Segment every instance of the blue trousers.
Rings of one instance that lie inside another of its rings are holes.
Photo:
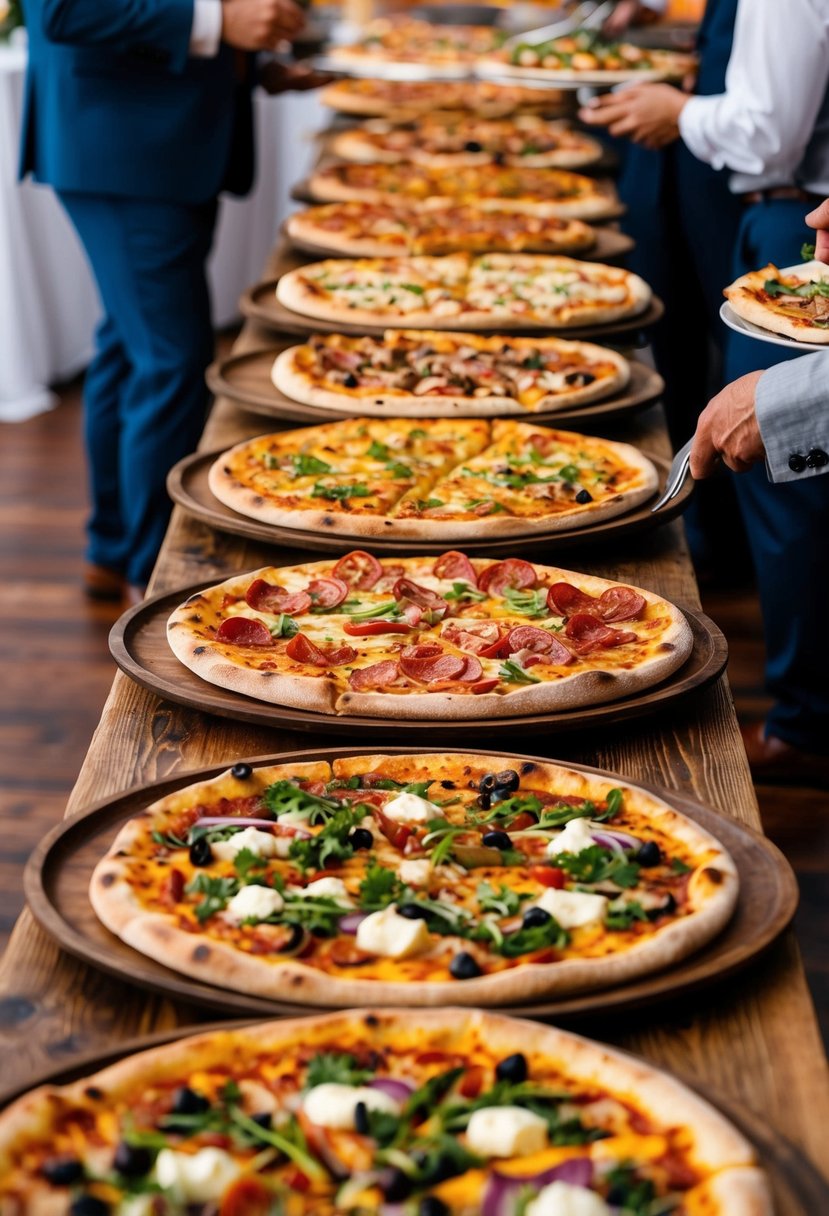
[[[829,654],[825,634],[827,605],[829,601],[829,564],[825,558],[829,529],[829,475],[776,485],[770,482],[762,464],[748,473],[733,477],[755,567],[763,618],[767,657],[766,683],[776,702],[767,720],[767,732],[808,751],[824,754],[829,748]],[[733,278],[771,262],[783,267],[801,262],[800,245],[813,237],[803,222],[809,205],[795,200],[770,200],[747,208],[741,223],[732,271]],[[798,355],[794,352],[729,333],[724,356],[727,381]]]
[[[213,340],[205,263],[212,241],[216,211],[215,202],[195,206],[62,192],[61,201],[79,235],[93,269],[105,315],[97,331],[95,357],[88,370],[85,387],[85,437],[89,462],[92,509],[88,527],[88,560],[123,574],[129,583],[146,585],[162,541],[171,509],[164,482],[171,465],[196,447],[204,422],[207,399],[203,373],[212,356]]]

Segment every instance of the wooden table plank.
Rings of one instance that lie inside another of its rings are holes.
[[[829,1121],[829,1075],[794,937],[790,933],[749,971],[710,991],[673,1004],[586,1025],[587,1031],[632,1049],[757,1112],[801,1146],[827,1172],[823,1130]],[[135,1034],[213,1019],[216,1015],[157,997],[100,974],[60,952],[24,912],[0,967],[0,1040],[4,1084],[23,1083],[81,1053],[105,1048]],[[628,778],[651,781],[688,793],[757,828],[758,812],[727,684],[724,680],[670,714],[592,735],[535,741],[531,750],[613,769]],[[161,701],[118,674],[67,809],[71,812],[135,784],[238,758],[325,743],[323,737],[289,734],[212,718]],[[302,560],[303,554],[217,534],[176,508],[151,587],[158,591],[274,561]],[[673,524],[617,553],[588,550],[581,565],[602,576],[644,585],[690,608],[700,604],[680,524]],[[268,423],[221,399],[211,414],[201,446],[206,450],[261,432]],[[657,407],[627,423],[623,434],[658,456],[669,452],[662,413]],[[249,323],[237,343],[237,352],[268,344],[268,333]],[[495,723],[481,732],[481,747],[499,747]]]

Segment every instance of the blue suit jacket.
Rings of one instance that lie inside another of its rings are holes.
[[[199,59],[188,55],[194,0],[24,0],[30,48],[22,138],[21,171],[62,191],[144,198],[181,203],[200,203],[215,197],[221,189],[244,194],[253,177],[253,138],[249,79],[251,63],[223,45],[215,59]]]

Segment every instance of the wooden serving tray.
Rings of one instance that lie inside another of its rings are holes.
[[[662,683],[639,694],[608,703],[555,713],[512,717],[434,722],[427,720],[388,720],[381,717],[330,715],[267,703],[204,681],[176,658],[166,640],[166,622],[175,608],[208,585],[222,581],[222,575],[211,580],[157,595],[128,610],[114,625],[109,636],[110,651],[119,667],[134,681],[165,699],[203,712],[268,727],[325,734],[361,741],[368,737],[376,741],[398,742],[403,731],[413,743],[478,743],[487,731],[497,732],[499,740],[523,739],[529,734],[571,733],[664,711],[677,700],[714,682],[727,664],[727,642],[718,627],[703,613],[682,609],[694,636],[693,650],[685,664]]]
[[[229,397],[255,412],[296,423],[330,422],[349,417],[360,417],[366,413],[360,402],[355,400],[351,409],[342,411],[298,403],[281,393],[271,381],[272,365],[278,354],[297,343],[296,335],[277,339],[272,347],[234,355],[211,364],[206,373],[208,386],[215,395]],[[543,425],[588,425],[594,421],[620,417],[646,408],[660,397],[664,389],[664,380],[657,372],[638,360],[630,359],[631,381],[622,392],[606,399],[553,411],[510,416],[517,420]],[[390,407],[390,417],[395,411]]]
[[[766,1120],[742,1106],[737,1106],[706,1087],[701,1096],[730,1120],[753,1145],[771,1186],[776,1216],[813,1216],[829,1207],[829,1185],[812,1163],[794,1144],[773,1130]],[[89,1076],[129,1056],[174,1042],[192,1035],[238,1029],[251,1021],[248,1017],[233,1021],[211,1022],[172,1029],[128,1040],[110,1049],[76,1057],[71,1064],[53,1068],[32,1078],[25,1088],[16,1087],[0,1091],[0,1108],[4,1108],[38,1085],[63,1086]],[[700,1089],[693,1078],[672,1074],[692,1091]]]
[[[320,1011],[317,1007],[235,992],[185,977],[129,947],[101,924],[87,897],[92,871],[124,823],[154,801],[186,785],[215,776],[228,765],[179,774],[174,778],[131,789],[61,822],[44,838],[29,860],[24,877],[27,900],[40,925],[70,953],[107,972],[148,989],[201,1005],[239,1015],[290,1015]],[[503,1007],[507,1012],[556,1021],[562,1018],[614,1013],[684,994],[725,978],[752,961],[784,931],[795,913],[798,897],[796,879],[786,859],[766,837],[684,795],[636,782],[666,800],[718,838],[733,856],[740,877],[740,894],[734,916],[722,933],[701,951],[673,967],[610,989]],[[256,758],[250,764],[290,763],[376,753],[376,748],[333,748],[328,747]],[[568,762],[568,767],[604,778],[616,776],[605,771]],[[499,757],[548,763],[544,758],[498,752]],[[397,747],[384,749],[393,754],[410,754],[424,749]]]
[[[590,249],[566,256],[573,256],[582,261],[594,261],[613,264],[618,262],[634,248],[635,242],[630,236],[608,227],[595,228],[596,242]],[[296,238],[290,232],[286,221],[282,227],[283,233],[294,249],[305,255],[310,255],[315,259],[322,259],[355,256],[343,253],[334,245],[318,244]],[[550,249],[540,248],[534,249],[530,246],[520,252],[525,253],[537,252],[547,255],[551,253]],[[498,244],[494,244],[487,252],[499,252]]]
[[[659,473],[659,488],[648,501],[626,514],[598,522],[594,525],[555,532],[535,533],[492,540],[480,539],[474,540],[453,538],[448,527],[445,540],[431,543],[393,538],[391,534],[370,540],[369,547],[379,555],[413,556],[419,554],[441,554],[455,543],[471,555],[507,557],[519,554],[549,555],[579,547],[612,542],[651,530],[668,522],[684,511],[693,492],[694,482],[687,478],[678,495],[654,513],[651,506],[666,490],[669,462],[650,456]],[[176,464],[168,475],[167,489],[172,499],[196,518],[222,531],[266,543],[327,553],[347,552],[367,543],[365,537],[321,533],[266,524],[236,512],[215,498],[208,485],[208,470],[223,451],[193,453]]]
[[[414,326],[410,323],[367,325],[342,321],[334,322],[306,316],[288,309],[275,297],[277,279],[268,279],[250,288],[241,297],[239,305],[242,314],[280,332],[306,334],[317,333],[341,333],[349,335],[381,337],[389,329],[427,329],[429,326]],[[475,326],[472,332],[518,334],[534,336],[551,335],[566,338],[600,341],[607,335],[634,333],[652,327],[664,316],[664,305],[658,296],[653,296],[647,308],[636,316],[606,324],[581,327],[530,326],[500,322],[489,327]],[[464,329],[460,320],[455,329]]]

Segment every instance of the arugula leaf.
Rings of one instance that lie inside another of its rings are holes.
[[[397,1139],[401,1132],[402,1122],[399,1116],[385,1111],[367,1108],[366,1115],[368,1126],[368,1135],[375,1140],[380,1148],[388,1147]]]
[[[569,935],[563,930],[553,916],[543,924],[521,928],[516,932],[505,937],[499,951],[504,957],[512,958],[550,947],[561,948],[569,942]]]
[[[283,637],[290,638],[296,635],[299,631],[299,626],[292,616],[283,613],[278,616],[273,624],[267,626],[273,638],[278,638]]]
[[[467,1070],[462,1065],[450,1069],[431,1078],[411,1094],[403,1107],[402,1116],[408,1119],[421,1115],[430,1116],[449,1091],[454,1084],[463,1074]]]
[[[605,810],[599,810],[592,800],[587,799],[578,807],[565,803],[552,807],[545,808],[539,823],[540,828],[561,827],[575,819],[588,818],[597,822],[605,822],[613,818],[620,811],[622,804],[622,790],[614,789],[607,794]]]
[[[816,244],[804,243],[801,247],[800,254],[804,262],[814,260],[816,251]]]
[[[172,833],[165,834],[158,831],[152,831],[152,838],[153,842],[164,847],[175,849],[183,849],[189,847],[189,841],[178,836]]]
[[[638,901],[630,901],[609,908],[605,918],[605,926],[610,930],[627,930],[637,921],[647,921],[648,916]]]
[[[403,289],[420,296],[425,295],[425,288],[421,285],[410,283],[402,283],[400,285]]]
[[[390,476],[395,479],[411,478],[413,476],[412,469],[401,462],[395,461],[390,461],[385,467]]]
[[[355,850],[348,840],[350,832],[357,827],[363,818],[371,813],[370,808],[364,804],[360,803],[352,807],[342,807],[336,811],[318,834],[306,839],[294,839],[290,845],[289,856],[298,863],[303,870],[324,868],[327,862],[333,860],[342,861],[352,856]]]
[[[551,614],[547,604],[546,588],[523,590],[507,587],[504,591],[504,598],[511,609],[519,614],[532,618],[546,617]]]
[[[401,783],[389,778],[386,778],[372,782],[373,788],[382,790],[399,791],[414,794],[422,798],[426,799],[430,788],[433,783],[432,781]]]
[[[238,879],[229,877],[212,876],[200,871],[185,887],[185,893],[203,895],[204,899],[196,907],[194,911],[198,921],[202,923],[216,913],[224,909],[231,898],[238,893],[240,886]]]
[[[387,461],[391,458],[389,448],[383,443],[373,440],[367,451],[366,455],[374,459],[381,461]]]
[[[317,497],[332,501],[343,500],[353,497],[369,497],[371,493],[366,485],[359,483],[348,485],[325,486],[317,481],[311,493],[311,497]]]
[[[310,1179],[318,1181],[326,1181],[328,1177],[326,1169],[308,1150],[304,1135],[296,1118],[292,1116],[286,1124],[280,1125],[279,1130],[263,1127],[252,1119],[237,1107],[232,1107],[229,1112],[230,1121],[255,1142],[262,1143],[276,1148],[290,1160]]]
[[[417,500],[415,505],[417,510],[420,511],[437,508],[445,505],[444,501],[437,498],[432,497],[424,500]]]
[[[250,884],[252,878],[256,871],[262,871],[268,868],[268,861],[247,848],[243,848],[237,853],[233,860],[234,868],[238,877],[243,884]]]
[[[538,814],[543,810],[541,801],[533,794],[525,795],[517,794],[511,798],[505,799],[497,803],[487,812],[481,815],[473,814],[474,821],[478,824],[490,823],[496,821],[506,822],[524,813]]]
[[[506,508],[501,504],[496,502],[491,498],[480,498],[467,501],[463,504],[464,510],[471,510],[479,506],[486,505],[489,507],[489,514],[505,512]]]
[[[655,1187],[652,1181],[648,1179],[637,1178],[634,1167],[627,1163],[623,1163],[608,1172],[605,1178],[615,1206],[619,1208],[623,1216],[650,1216],[656,1197]],[[660,1207],[660,1213],[667,1213],[679,1204],[679,1197],[670,1207]]]
[[[505,660],[499,669],[498,675],[500,679],[506,682],[524,684],[534,684],[541,683],[540,678],[533,675],[524,669],[517,661],[511,660]]]
[[[336,1083],[357,1086],[365,1084],[373,1078],[372,1071],[358,1065],[354,1056],[346,1053],[323,1052],[314,1056],[309,1063],[306,1074],[305,1088],[310,1089],[324,1083]]]
[[[829,280],[822,280],[806,282],[796,286],[789,286],[777,280],[767,280],[764,284],[764,291],[773,298],[783,295],[792,295],[807,299],[812,299],[818,296],[825,297],[829,296]]]
[[[319,475],[329,473],[333,470],[331,465],[315,457],[305,454],[296,454],[291,456],[295,476]]]
[[[427,437],[427,431],[422,428],[414,428],[409,433],[409,438],[414,439]]]
[[[361,911],[375,911],[386,907],[397,900],[404,888],[395,871],[372,861],[366,872],[364,879],[360,884],[358,898]]]
[[[578,467],[572,464],[569,464],[562,467],[557,474],[559,478],[570,484],[578,481],[581,473]]]
[[[427,834],[423,839],[423,847],[435,846],[431,849],[430,858],[433,867],[440,865],[448,859],[451,854],[454,843],[459,836],[467,834],[469,830],[467,826],[450,824],[440,817],[429,821],[427,825]]]
[[[453,1136],[443,1133],[431,1137],[413,1139],[408,1147],[412,1167],[409,1172],[410,1181],[419,1189],[435,1185],[449,1178],[460,1175],[483,1164],[482,1159],[474,1155]]]
[[[265,805],[277,818],[289,814],[305,818],[312,824],[323,822],[332,817],[343,806],[339,801],[314,794],[300,788],[292,781],[285,779],[280,779],[266,788],[261,796]]]
[[[482,602],[488,598],[487,593],[478,590],[468,583],[464,582],[453,582],[452,591],[442,593],[445,600],[452,601]]]
[[[504,917],[516,915],[520,910],[521,901],[530,898],[530,893],[519,893],[512,890],[502,884],[497,892],[489,882],[484,881],[478,884],[476,892],[476,898],[480,908],[487,912],[493,912],[500,916]]]
[[[339,607],[341,611],[348,609],[345,613],[355,621],[360,621],[383,617],[392,619],[398,617],[402,614],[402,608],[396,600],[388,600],[367,609],[356,610],[345,603]],[[357,605],[359,609],[359,600]]]
[[[305,896],[288,896],[285,901],[283,909],[271,919],[271,923],[282,923],[301,926],[315,936],[325,938],[334,936],[338,930],[339,922],[348,910],[334,898],[329,896],[317,896],[313,898]]]
[[[575,854],[563,852],[556,855],[556,864],[578,883],[593,884],[609,881],[623,888],[632,888],[637,884],[641,867],[626,855],[621,855],[615,852],[609,852],[598,845],[592,845]]]

